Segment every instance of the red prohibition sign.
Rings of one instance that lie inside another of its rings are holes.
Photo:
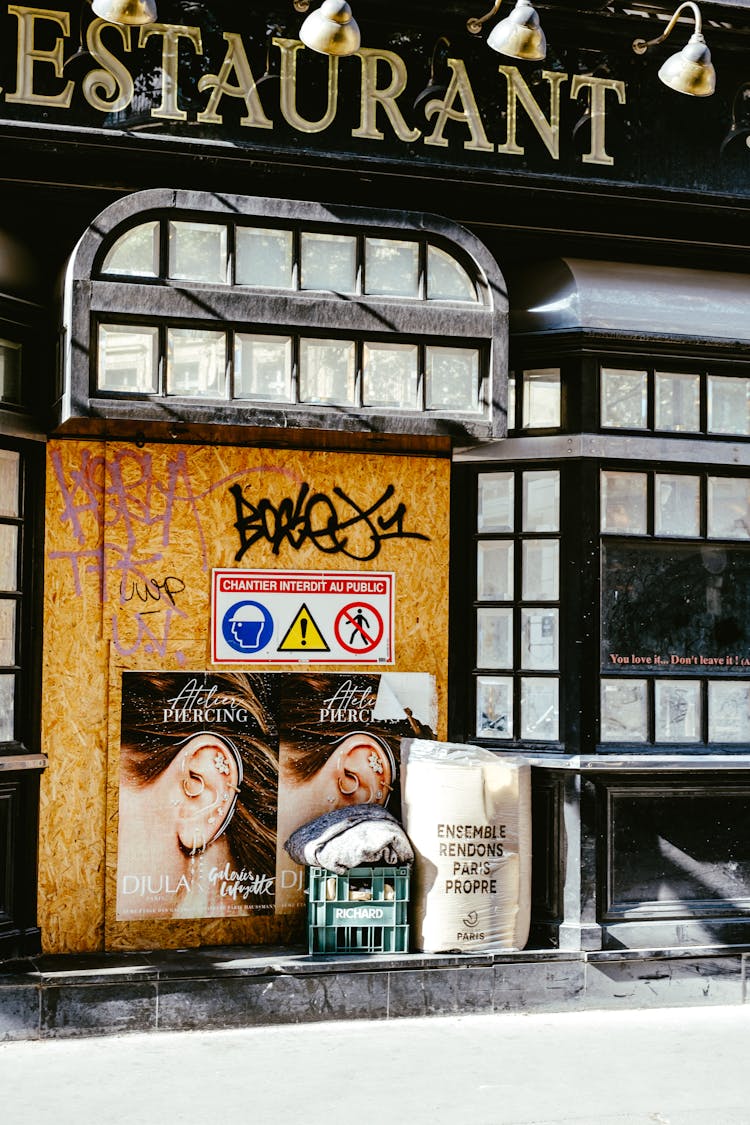
[[[383,636],[384,628],[383,618],[378,610],[367,602],[354,602],[343,607],[339,612],[334,623],[334,632],[339,643],[346,651],[357,654],[370,652],[377,646]],[[344,638],[343,631],[348,632],[350,639],[348,643]]]

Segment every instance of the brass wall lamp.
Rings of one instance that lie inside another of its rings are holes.
[[[353,54],[359,49],[361,40],[359,27],[353,17],[351,9],[346,0],[323,0],[322,5],[305,19],[300,29],[300,39],[309,48],[319,53],[335,56],[344,56]],[[310,5],[310,0],[294,0],[294,9],[299,12],[306,12]]]
[[[108,22],[122,26],[137,26],[155,22],[157,18],[157,10],[155,0],[93,0],[92,9],[97,16]]]
[[[665,61],[658,72],[658,76],[662,82],[675,91],[693,96],[704,97],[714,93],[716,81],[715,71],[711,61],[711,56],[702,33],[701,15],[697,5],[690,0],[685,0],[674,12],[664,32],[658,37],[648,41],[637,39],[632,42],[632,49],[637,54],[642,55],[651,47],[662,43],[670,34],[681,12],[687,8],[691,9],[695,22],[695,29],[686,46]]]
[[[487,40],[488,47],[501,54],[523,60],[543,60],[546,55],[546,39],[536,11],[528,0],[517,0],[516,5],[509,15],[495,26]],[[479,34],[483,24],[497,13],[503,0],[496,0],[492,9],[480,18],[471,18],[466,22],[467,30],[473,34]]]

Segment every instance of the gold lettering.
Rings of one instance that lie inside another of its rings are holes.
[[[224,31],[223,36],[228,45],[225,57],[218,75],[212,74],[203,75],[198,82],[199,91],[212,90],[206,109],[198,115],[197,120],[202,123],[223,124],[223,119],[218,109],[222,96],[242,98],[247,106],[247,113],[240,121],[240,125],[264,129],[273,129],[273,123],[266,115],[259,97],[256,84],[241,37],[236,33]],[[232,84],[229,80],[234,71],[238,81]]]
[[[180,110],[177,102],[179,76],[178,71],[179,63],[178,52],[180,39],[187,39],[192,43],[198,56],[203,54],[200,28],[186,25],[175,25],[154,23],[141,26],[138,46],[142,49],[152,36],[163,36],[162,61],[162,99],[159,107],[151,111],[151,117],[172,120],[187,120],[187,112]]]
[[[589,87],[591,91],[589,107],[589,114],[591,122],[591,150],[582,156],[582,162],[613,166],[615,159],[606,152],[605,143],[606,109],[606,92],[612,89],[617,95],[619,104],[626,104],[626,91],[624,82],[620,80],[598,78],[588,75],[577,75],[573,77],[570,96],[575,99],[581,90]]]
[[[328,56],[328,69],[327,106],[326,113],[316,122],[309,121],[299,115],[296,104],[297,62],[297,52],[304,46],[300,41],[275,38],[271,41],[281,52],[280,97],[280,106],[283,117],[292,127],[302,132],[311,133],[323,131],[331,125],[336,116],[338,93],[338,57]]]
[[[478,151],[494,151],[494,146],[487,138],[473,90],[463,61],[449,58],[447,62],[453,73],[444,100],[434,99],[425,104],[425,114],[428,120],[434,115],[437,115],[433,132],[423,140],[425,144],[446,147],[449,141],[442,135],[448,119],[463,122],[468,126],[472,138],[464,142],[464,149]],[[453,109],[453,103],[460,98],[461,109]]]
[[[90,54],[103,68],[90,71],[83,80],[82,89],[85,98],[93,108],[105,112],[113,113],[123,110],[131,103],[134,92],[134,84],[131,74],[124,64],[105,47],[102,41],[102,30],[109,27],[120,35],[125,51],[131,53],[131,28],[112,24],[102,19],[95,19],[89,26],[87,32],[87,44]]]
[[[422,132],[417,128],[409,128],[396,103],[396,99],[402,94],[406,86],[408,77],[405,64],[401,57],[391,51],[363,48],[358,52],[362,65],[361,102],[361,114],[359,127],[351,133],[353,137],[371,140],[384,140],[384,133],[380,131],[377,125],[377,111],[378,105],[382,106],[394,132],[400,141],[409,142],[417,140]],[[381,60],[390,66],[391,76],[390,85],[383,89],[377,87],[378,63]]]
[[[7,102],[22,104],[53,106],[68,109],[71,103],[75,83],[68,81],[62,90],[56,94],[44,94],[34,91],[34,63],[45,63],[52,66],[56,77],[63,78],[64,56],[63,37],[57,38],[53,49],[45,50],[35,47],[35,24],[37,20],[50,20],[58,25],[64,37],[68,37],[70,33],[70,14],[65,12],[9,5],[8,12],[18,18],[18,41],[16,91],[6,95]]]
[[[499,71],[505,75],[507,84],[507,135],[505,144],[498,146],[498,153],[520,155],[526,151],[516,141],[517,113],[517,101],[522,104],[537,132],[553,158],[559,160],[560,90],[560,85],[569,78],[567,74],[542,71],[542,77],[548,81],[550,86],[550,118],[548,122],[516,67],[500,65]]]

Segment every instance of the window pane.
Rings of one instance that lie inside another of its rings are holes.
[[[278,401],[290,401],[292,397],[292,339],[288,337],[237,334],[235,338],[235,370],[234,393],[236,398],[247,398]]]
[[[524,540],[523,545],[522,568],[522,597],[526,600],[539,600],[548,601],[557,600],[559,595],[559,543],[555,540]]]
[[[727,742],[734,743],[745,742],[750,739],[750,683],[734,681],[724,682],[708,681],[708,692],[709,740],[713,742]]]
[[[323,340],[310,340],[303,339],[300,343],[300,401],[349,405],[354,405],[355,344],[351,341]]]
[[[21,369],[22,349],[20,344],[2,339],[0,343],[0,401],[18,405],[22,403]]]
[[[722,434],[750,435],[750,379],[742,378],[712,377],[708,376],[708,432]]]
[[[169,329],[168,338],[167,394],[193,397],[226,398],[226,338],[223,332],[206,331],[199,329]]]
[[[386,239],[366,238],[365,243],[366,260],[365,285],[365,292],[374,295],[387,295],[414,298],[419,298],[419,244],[414,242]]]
[[[672,682],[657,680],[655,684],[655,742],[701,742],[701,686],[699,681],[676,680]]]
[[[481,667],[509,669],[513,667],[513,639],[512,635],[513,613],[512,609],[478,609],[477,614],[477,666]]]
[[[647,391],[648,379],[646,371],[601,368],[601,423],[603,427],[634,429],[645,429],[647,425]]]
[[[7,591],[14,591],[18,589],[18,527],[14,525],[0,525],[0,589]]]
[[[521,615],[521,665],[523,669],[556,670],[559,664],[558,625],[558,609],[523,609]]]
[[[691,374],[655,372],[655,426],[657,430],[677,432],[698,432],[700,428],[700,376]]]
[[[108,273],[133,276],[155,277],[159,275],[159,223],[155,221],[140,225],[128,231],[116,241],[106,256],[102,269],[102,273]]]
[[[0,600],[0,665],[8,667],[15,665],[16,615],[16,600]]]
[[[14,737],[14,697],[16,677],[11,674],[0,675],[0,741],[11,741]]]
[[[700,481],[699,477],[665,475],[657,474],[655,478],[655,534],[665,536],[698,536],[700,532]]]
[[[474,349],[467,349],[427,346],[426,351],[426,409],[439,409],[452,408],[458,411],[469,411],[476,412],[478,408],[478,390],[479,352]]]
[[[605,544],[602,550],[601,594],[602,647],[601,658],[604,669],[619,665],[653,664],[690,671],[693,665],[708,665],[718,660],[731,667],[736,657],[750,652],[750,546],[668,540],[631,540]]]
[[[647,474],[610,472],[601,473],[601,531],[617,534],[645,534],[647,529]]]
[[[647,684],[645,680],[623,680],[601,679],[601,741],[634,742],[641,743],[647,741]]]
[[[0,450],[0,515],[14,517],[19,515],[19,489],[20,457],[18,453],[7,450]]]
[[[101,324],[99,328],[98,385],[99,390],[145,394],[156,394],[158,387],[158,329],[154,327],[135,327]]]
[[[561,423],[561,394],[559,369],[540,369],[523,371],[523,428],[552,428],[559,427]]]
[[[428,246],[428,276],[427,295],[430,300],[468,301],[477,302],[476,291],[473,283],[461,265],[450,255],[434,246]]]
[[[522,524],[523,531],[550,532],[559,530],[559,504],[560,500],[559,475],[558,471],[531,471],[523,473]]]
[[[369,343],[364,346],[363,400],[365,405],[416,409],[418,405],[417,395],[418,383],[418,345]]]
[[[236,232],[236,283],[240,285],[287,289],[293,287],[293,236],[291,231],[237,227]]]
[[[708,477],[708,537],[713,538],[744,539],[750,538],[750,480],[713,477]]]
[[[478,507],[477,526],[479,531],[512,531],[514,527],[514,473],[489,473],[480,475],[478,479]]]
[[[477,599],[482,600],[508,600],[513,598],[513,571],[514,545],[512,541],[495,541],[489,540],[479,542],[477,556]]]
[[[516,429],[516,380],[514,376],[510,376],[508,383],[507,425],[509,430]]]
[[[511,678],[491,677],[477,677],[476,736],[509,739],[513,737],[513,683]]]
[[[558,681],[553,678],[525,677],[522,679],[521,700],[521,738],[542,741],[556,741],[559,736],[559,707],[558,698],[559,692]]]
[[[213,283],[224,283],[227,279],[227,229],[222,225],[215,225],[187,222],[169,222],[169,274],[170,278]]]
[[[356,238],[351,236],[303,233],[301,237],[301,288],[307,290],[323,290],[346,294],[354,293],[356,289]]]

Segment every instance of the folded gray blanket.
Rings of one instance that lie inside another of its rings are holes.
[[[415,858],[412,847],[403,829],[396,819],[381,806],[376,804],[364,804],[334,810],[321,816],[297,829],[283,845],[294,862],[309,866],[319,866],[341,875],[355,867],[366,866],[411,864]]]

